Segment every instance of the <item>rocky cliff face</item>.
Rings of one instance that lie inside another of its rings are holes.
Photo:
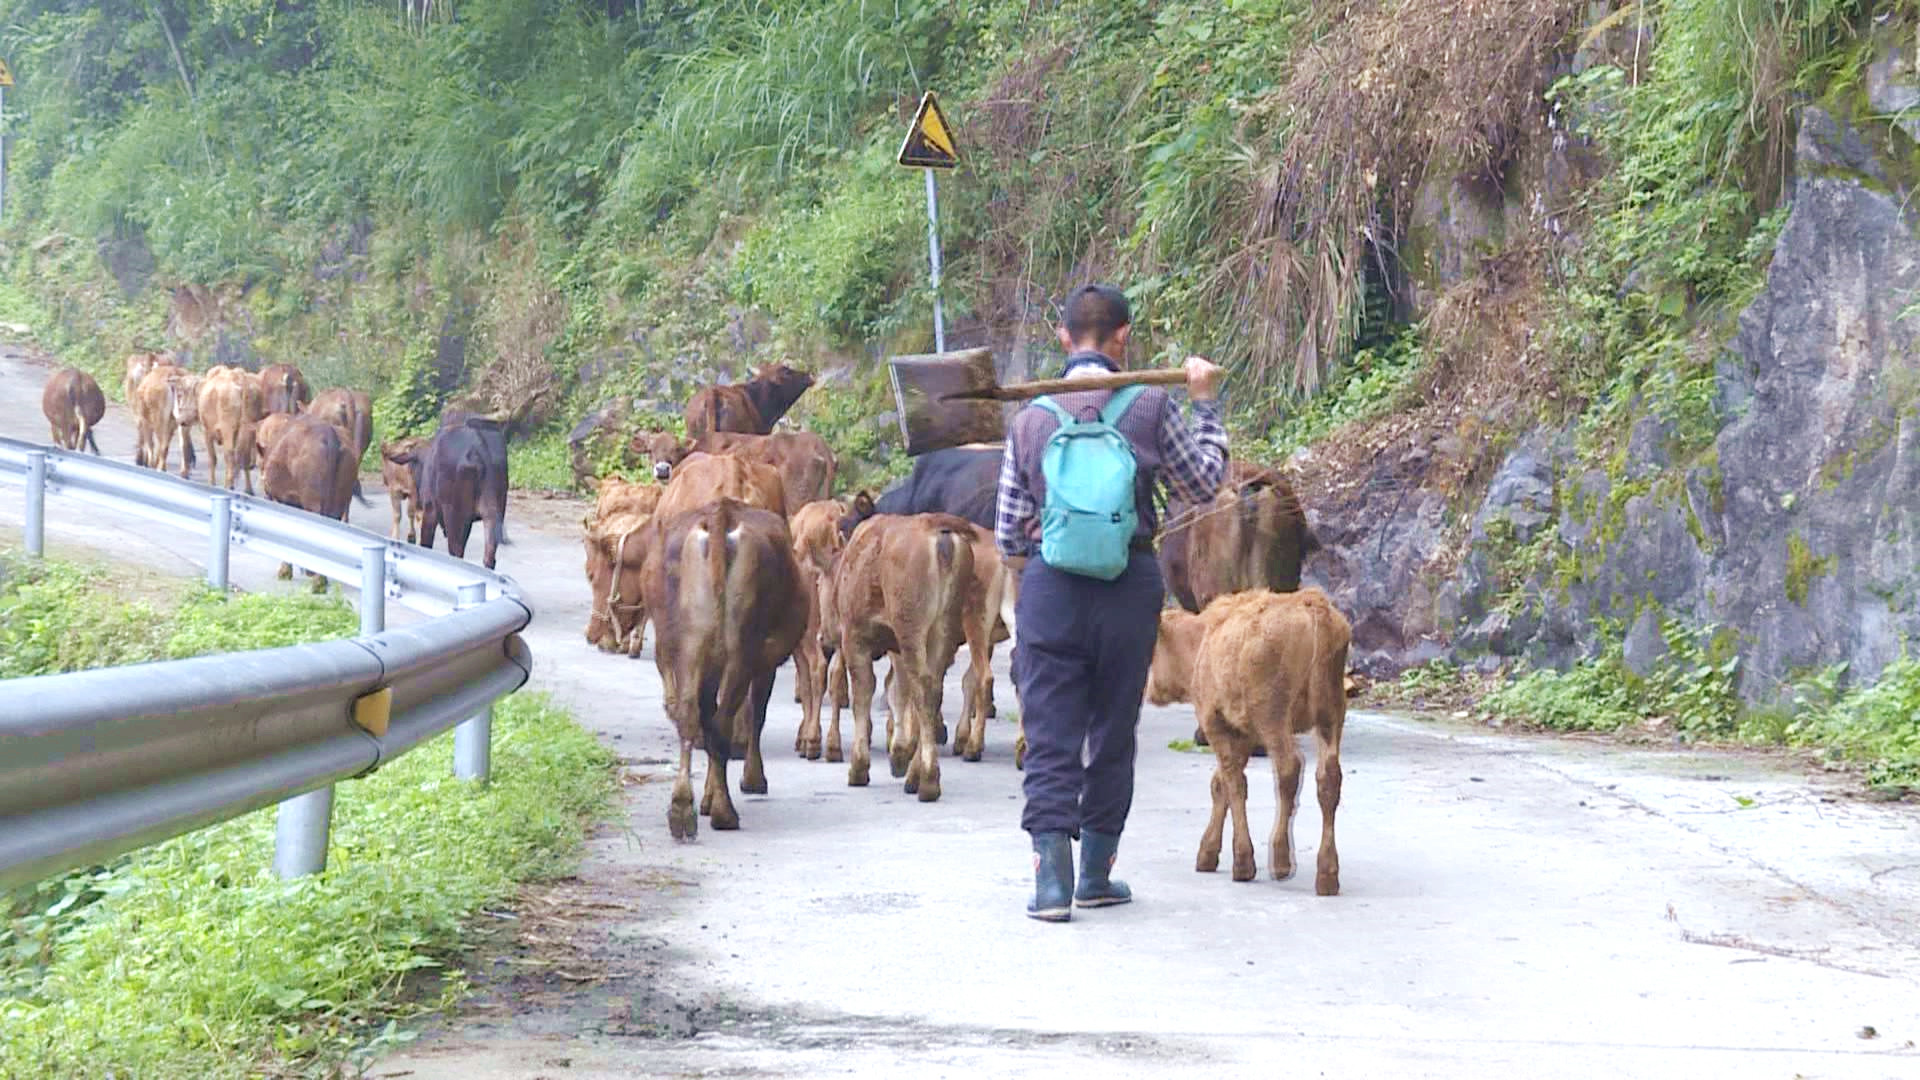
[[[1469,522],[1467,553],[1437,582],[1448,513],[1431,491],[1401,492],[1390,504],[1317,506],[1315,525],[1327,549],[1309,566],[1308,579],[1330,588],[1356,621],[1356,663],[1388,670],[1446,653],[1464,662],[1523,656],[1536,663],[1563,665],[1595,647],[1601,633],[1625,630],[1629,663],[1645,664],[1663,649],[1658,623],[1672,615],[1693,626],[1714,626],[1741,656],[1741,690],[1751,701],[1778,698],[1793,678],[1842,662],[1854,682],[1869,681],[1920,632],[1920,231],[1912,205],[1920,152],[1904,125],[1855,118],[1810,105],[1800,113],[1790,210],[1760,296],[1745,310],[1717,368],[1716,387],[1724,424],[1708,449],[1684,461],[1669,460],[1665,432],[1652,416],[1641,417],[1620,460],[1604,468],[1582,465],[1570,430],[1538,430],[1522,438],[1506,456]],[[1886,116],[1920,100],[1897,50],[1872,66],[1862,114]],[[1369,487],[1400,488],[1425,452],[1416,446],[1381,464]],[[1502,566],[1552,528],[1525,581],[1504,580]]]

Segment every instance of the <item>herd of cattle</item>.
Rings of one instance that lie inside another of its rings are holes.
[[[794,751],[809,760],[847,761],[849,785],[869,784],[873,700],[884,697],[889,767],[922,802],[941,796],[940,746],[979,762],[994,704],[992,650],[1016,633],[1017,573],[1002,560],[992,537],[1001,447],[978,444],[919,456],[908,479],[879,496],[835,497],[836,457],[819,435],[774,427],[812,383],[810,374],[781,364],[762,368],[744,383],[702,389],[686,404],[685,437],[650,431],[631,435],[630,452],[651,467],[651,484],[604,476],[585,526],[585,573],[593,597],[584,636],[599,649],[639,657],[649,622],[668,714],[682,743],[668,821],[674,838],[693,837],[692,751],[705,748],[709,765],[699,811],[719,830],[739,827],[726,776],[730,758],[743,758],[742,792],[767,792],[761,742],[776,669],[791,658],[802,715]],[[1213,808],[1196,866],[1216,869],[1226,814],[1234,815],[1234,879],[1255,875],[1246,812],[1246,759],[1257,753],[1272,757],[1281,803],[1268,863],[1275,878],[1292,874],[1290,822],[1303,764],[1293,737],[1314,734],[1323,825],[1315,888],[1324,895],[1339,891],[1333,820],[1340,793],[1339,741],[1345,713],[1348,624],[1317,589],[1300,589],[1301,565],[1315,543],[1294,493],[1279,474],[1234,461],[1219,494],[1206,504],[1167,506],[1158,555],[1175,609],[1164,613],[1146,696],[1156,704],[1193,701],[1200,721],[1195,741],[1214,746]],[[178,434],[185,477],[194,465],[193,427],[202,428],[210,482],[224,454],[228,489],[242,481],[251,495],[256,460],[267,498],[344,521],[358,490],[359,463],[373,438],[369,395],[341,388],[313,395],[298,368],[280,363],[254,373],[227,366],[192,374],[163,352],[129,357],[124,389],[138,420],[136,463],[165,470]],[[440,528],[453,555],[463,557],[473,523],[486,523],[485,564],[492,569],[504,524],[507,484],[505,434],[493,419],[450,410],[433,436],[384,443],[380,463],[392,508],[391,535],[430,546]],[[106,408],[99,387],[85,372],[64,367],[48,381],[42,401],[56,445],[100,453],[91,433]],[[969,660],[952,740],[942,719],[944,676],[964,644]],[[851,748],[842,743],[841,710],[852,707]],[[890,660],[883,692],[874,669],[882,656]],[[1013,745],[1016,768],[1024,757],[1024,735]]]
[[[203,372],[190,372],[168,352],[139,352],[127,357],[122,391],[137,420],[135,464],[166,471],[176,436],[181,442],[181,477],[190,477],[196,458],[193,429],[201,428],[209,483],[220,483],[220,460],[225,457],[224,487],[253,493],[256,464],[266,498],[345,522],[353,499],[366,504],[359,483],[360,464],[372,441],[372,398],[364,391],[336,387],[314,394],[297,366],[276,363],[256,372],[218,364]],[[391,536],[400,538],[404,517],[406,540],[432,547],[437,529],[446,531],[448,552],[462,558],[475,521],[486,523],[485,565],[492,569],[503,533],[507,486],[506,440],[497,420],[449,409],[435,434],[384,443],[380,462],[392,509]],[[64,367],[49,377],[41,402],[56,446],[101,453],[92,431],[105,415],[105,399],[95,379],[77,368]],[[291,577],[292,567],[282,564],[281,577]],[[315,588],[325,589],[326,580],[315,576]]]
[[[835,457],[817,434],[773,429],[812,381],[804,371],[764,367],[743,383],[700,390],[686,406],[686,438],[650,430],[631,436],[630,454],[651,466],[653,484],[603,476],[585,526],[585,572],[593,598],[584,636],[602,650],[640,657],[647,623],[656,627],[654,655],[681,750],[668,818],[674,838],[695,835],[692,752],[704,748],[709,762],[699,810],[719,830],[739,827],[726,779],[729,759],[743,758],[742,792],[767,792],[761,741],[776,668],[791,657],[802,711],[794,752],[808,759],[847,762],[850,786],[869,784],[873,700],[885,697],[889,767],[922,802],[940,798],[943,678],[964,644],[969,659],[951,752],[979,762],[993,704],[992,650],[1014,635],[1018,575],[1002,561],[992,534],[1002,447],[980,444],[921,455],[907,480],[879,496],[834,497]],[[1313,732],[1324,827],[1315,887],[1324,895],[1339,890],[1332,827],[1340,780],[1338,748],[1346,697],[1347,624],[1317,589],[1299,590],[1301,564],[1315,544],[1295,495],[1279,474],[1234,461],[1220,493],[1204,506],[1169,506],[1159,553],[1163,574],[1181,609],[1165,613],[1148,694],[1158,704],[1192,700],[1200,716],[1199,741],[1215,745],[1214,811],[1197,865],[1216,868],[1226,813],[1235,815],[1234,877],[1253,877],[1253,856],[1245,814],[1245,762],[1255,752],[1271,755],[1283,795],[1282,824],[1273,834],[1269,865],[1276,878],[1292,874],[1289,822],[1302,764],[1293,736]],[[890,659],[884,694],[877,685],[874,661]],[[851,706],[851,747],[843,747],[840,720]]]

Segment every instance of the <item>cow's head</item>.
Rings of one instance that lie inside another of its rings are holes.
[[[1201,618],[1183,610],[1171,609],[1161,611],[1157,636],[1145,690],[1146,701],[1156,706],[1164,706],[1191,700],[1191,680],[1194,666],[1205,628]]]
[[[637,432],[632,436],[629,446],[631,453],[646,462],[650,462],[655,479],[663,483],[669,478],[674,467],[686,458],[691,449],[690,445],[679,437],[667,431],[648,430]]]
[[[862,490],[855,495],[851,503],[848,513],[841,517],[837,524],[837,530],[842,540],[847,539],[858,525],[874,515],[876,511],[874,501],[869,492]]]

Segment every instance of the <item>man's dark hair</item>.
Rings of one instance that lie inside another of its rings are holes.
[[[1130,323],[1130,305],[1122,292],[1113,286],[1102,284],[1089,284],[1077,288],[1070,293],[1065,304],[1065,328],[1070,339],[1076,343],[1096,344],[1107,341],[1116,331]]]

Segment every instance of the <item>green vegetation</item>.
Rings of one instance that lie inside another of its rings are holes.
[[[1787,542],[1788,551],[1785,578],[1785,594],[1793,603],[1804,606],[1813,581],[1830,574],[1837,564],[1837,558],[1832,555],[1815,557],[1804,539],[1797,532],[1789,534]]]
[[[1777,732],[1777,740],[1792,745],[1824,748],[1833,756],[1865,766],[1868,782],[1878,786],[1920,788],[1920,662],[1904,655],[1883,670],[1873,685],[1839,693],[1835,690],[1844,671],[1840,666],[1807,679],[1796,689],[1797,716]]]
[[[1726,738],[1738,734],[1742,710],[1734,687],[1739,659],[1724,636],[1715,633],[1715,628],[1690,628],[1673,618],[1661,625],[1668,651],[1641,677],[1626,665],[1623,647],[1616,638],[1608,642],[1599,655],[1564,672],[1534,670],[1488,694],[1481,704],[1490,715],[1552,729],[1570,731],[1616,731],[1647,720],[1670,725],[1673,730],[1695,738]]]
[[[328,872],[284,883],[272,875],[273,811],[262,811],[0,898],[0,1076],[83,1077],[106,1075],[228,1077],[332,1073],[355,1055],[407,1036],[397,1023],[459,1000],[467,986],[457,963],[464,924],[483,906],[511,902],[517,883],[565,872],[582,844],[585,823],[607,811],[613,797],[612,760],[590,735],[538,694],[506,698],[495,714],[493,782],[478,788],[451,779],[450,740],[441,739],[338,789]],[[69,565],[0,560],[0,674],[7,677],[340,636],[354,630],[353,613],[338,602],[303,596],[188,596],[176,614],[151,601],[112,599],[121,584]]]

